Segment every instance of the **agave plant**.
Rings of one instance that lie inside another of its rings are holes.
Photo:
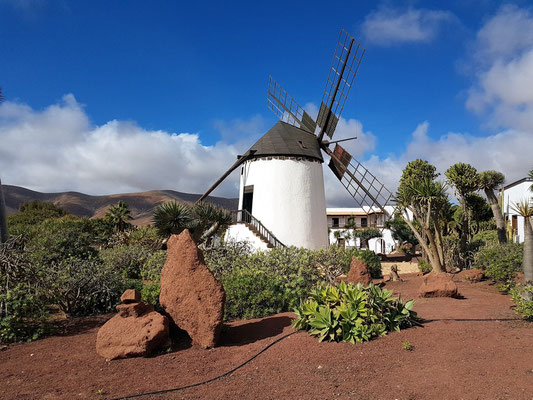
[[[360,284],[354,285],[341,282],[338,286],[326,285],[313,290],[308,299],[302,302],[295,310],[298,318],[292,322],[296,330],[306,330],[310,335],[318,337],[319,341],[347,341],[352,343],[367,341],[386,334],[387,332],[420,324],[420,320],[412,309],[414,301],[409,301],[404,304],[401,299],[392,297],[392,291],[384,290],[372,284],[365,288]]]

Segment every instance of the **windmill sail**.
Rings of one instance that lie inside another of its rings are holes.
[[[325,146],[323,147],[326,152],[331,158],[329,165],[330,168],[359,206],[364,209],[369,213],[381,210],[387,215],[390,214],[385,210],[385,206],[391,201],[392,193],[367,169],[358,161],[352,157],[350,153],[337,143],[334,152]]]
[[[301,107],[294,100],[272,77],[269,78],[268,99],[268,106],[277,116],[280,120],[314,134],[316,127],[316,123],[308,113]]]
[[[341,30],[326,84],[319,113],[317,119],[317,125],[323,129],[319,137],[321,140],[324,132],[328,137],[332,138],[336,127],[344,106],[347,96],[352,85],[365,51],[363,47],[345,31]]]

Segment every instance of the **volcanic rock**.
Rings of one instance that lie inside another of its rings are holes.
[[[113,359],[140,356],[148,356],[155,350],[167,344],[169,339],[169,328],[168,319],[164,316],[154,311],[152,311],[137,317],[134,316],[124,317],[116,315],[104,324],[98,331],[96,345],[96,349],[99,354],[109,360]]]
[[[456,274],[457,279],[464,281],[474,282],[478,282],[482,280],[484,277],[484,271],[480,269],[471,269],[469,270],[464,270]]]
[[[153,306],[140,302],[134,303],[122,304],[118,305],[116,308],[118,312],[121,317],[128,317],[132,316],[134,317],[138,317],[148,312],[154,311]]]
[[[347,282],[355,284],[361,283],[364,286],[368,286],[372,280],[366,263],[359,259],[354,257],[351,262],[350,267],[346,281]]]
[[[137,303],[141,301],[141,293],[138,291],[134,289],[127,289],[122,295],[120,299],[122,303],[126,304],[131,303]]]
[[[194,342],[205,348],[215,346],[219,336],[223,320],[225,293],[223,287],[214,277],[206,265],[202,253],[192,239],[188,230],[184,230],[180,235],[172,235],[167,243],[168,253],[167,258],[161,273],[161,280],[160,303],[174,324],[186,331]]]
[[[430,273],[423,279],[423,283],[419,289],[419,297],[456,297],[458,294],[458,289],[456,284],[452,281],[451,277],[446,274],[442,273]]]

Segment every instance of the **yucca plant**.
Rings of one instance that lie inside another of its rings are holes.
[[[404,304],[401,299],[392,297],[392,291],[382,289],[377,286],[371,285],[364,287],[360,284],[356,285],[341,282],[337,286],[329,285],[319,287],[312,291],[308,299],[302,302],[295,310],[298,318],[292,322],[296,330],[306,330],[310,335],[318,337],[319,341],[347,341],[352,343],[367,341],[386,334],[391,331],[409,327],[420,324],[420,320],[412,309],[414,301],[409,301]]]
[[[526,284],[533,284],[533,229],[532,225],[533,213],[533,202],[530,200],[524,200],[520,202],[512,204],[512,209],[522,216],[524,219],[524,232],[523,265],[524,279]],[[530,298],[531,292],[528,296]],[[529,300],[533,300],[533,299],[529,298]]]

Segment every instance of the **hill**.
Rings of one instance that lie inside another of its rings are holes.
[[[96,218],[103,217],[110,206],[121,200],[125,201],[130,208],[133,219],[132,223],[138,225],[148,225],[151,221],[154,207],[167,201],[194,202],[202,195],[185,193],[169,190],[155,190],[143,192],[94,196],[76,192],[43,193],[12,185],[3,185],[4,194],[8,215],[17,213],[20,205],[26,202],[36,200],[54,203],[75,215]],[[238,198],[209,197],[206,200],[230,210],[237,210]]]

